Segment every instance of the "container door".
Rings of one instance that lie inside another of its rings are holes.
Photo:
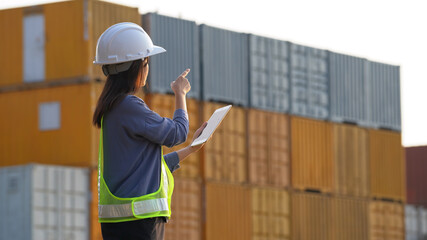
[[[32,14],[24,17],[23,26],[23,58],[24,64],[23,70],[24,82],[37,82],[45,80],[45,20],[43,14]]]

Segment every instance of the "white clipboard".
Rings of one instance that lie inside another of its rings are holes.
[[[231,109],[232,105],[228,105],[228,106],[217,109],[211,116],[207,123],[207,125],[203,131],[201,135],[192,142],[191,146],[196,146],[204,143],[207,141],[217,128],[225,117],[229,111]]]

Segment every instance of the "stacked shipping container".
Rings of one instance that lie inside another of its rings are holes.
[[[169,53],[151,59],[147,93],[143,98],[150,108],[165,117],[173,118],[174,100],[169,85],[185,68],[192,68],[189,77],[192,87],[187,101],[190,124],[190,133],[186,145],[190,142],[195,131],[215,110],[227,103],[235,105],[206,146],[198,153],[185,160],[176,173],[176,189],[172,205],[173,216],[166,228],[166,239],[404,239],[403,204],[405,200],[403,153],[400,140],[399,68],[358,58],[268,38],[229,31],[152,13],[140,17],[136,9],[93,0],[77,0],[69,2],[48,4],[35,7],[0,11],[0,19],[13,19],[11,26],[0,23],[0,30],[10,32],[10,36],[0,38],[11,49],[0,48],[0,55],[9,51],[22,52],[3,65],[12,64],[9,72],[0,72],[0,108],[5,110],[8,117],[0,120],[0,166],[34,162],[89,167],[91,171],[90,239],[101,239],[97,213],[97,186],[96,175],[98,131],[91,126],[91,116],[103,85],[96,80],[104,78],[99,68],[92,65],[97,38],[108,26],[121,21],[141,22],[155,43],[166,48]],[[26,56],[36,50],[37,65]],[[33,42],[39,36],[46,48]],[[20,131],[9,128],[18,123]],[[178,149],[164,149],[165,154]],[[366,127],[394,130],[373,130]],[[59,36],[68,36],[65,42]],[[64,63],[63,56],[70,56]]]

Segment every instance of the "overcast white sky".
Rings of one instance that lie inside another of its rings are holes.
[[[123,4],[139,8],[140,13],[155,11],[161,14],[177,17],[231,30],[256,34],[319,48],[366,58],[372,60],[401,66],[402,129],[404,146],[427,145],[427,111],[422,107],[427,101],[427,2],[423,0],[286,0],[265,0],[259,1],[245,0],[217,0],[211,1],[191,0],[107,0],[111,2]],[[48,0],[0,0],[0,8],[6,8],[52,2]]]

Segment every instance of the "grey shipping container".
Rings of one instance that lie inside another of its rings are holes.
[[[401,119],[400,96],[400,67],[376,62],[368,61],[367,64],[368,77],[367,81],[368,87],[368,116],[370,127],[388,129],[397,131],[401,131]]]
[[[249,63],[248,56],[248,35],[246,34],[220,29],[205,25],[200,25],[201,59],[202,83],[203,87],[202,94],[202,99],[206,101],[212,101],[225,102],[243,106],[248,106],[248,88],[249,90],[248,67]]]
[[[287,42],[254,35],[249,35],[249,97],[249,107],[286,113],[289,111],[290,101],[289,72],[289,43]]]
[[[190,68],[191,70],[187,77],[191,85],[191,90],[188,94],[188,97],[200,99],[201,86],[200,81],[199,40],[198,29],[195,22],[164,16],[154,13],[149,13],[142,16],[142,23],[143,27],[151,37],[154,44],[165,48],[167,52],[150,58],[150,69],[147,84],[148,91],[152,93],[173,93],[170,87],[170,83],[176,79],[185,69]]]
[[[313,48],[294,44],[290,44],[290,50],[291,55],[290,58],[291,65],[290,69],[291,103],[291,114],[318,119],[327,119],[329,116],[329,83],[328,68],[327,51]]]
[[[367,60],[360,58],[347,55],[329,52],[329,65],[330,87],[330,117],[331,121],[342,123],[351,123],[366,127],[368,126],[368,116],[366,76],[366,64]]]
[[[27,240],[57,240],[55,239],[83,240],[89,238],[89,185],[88,170],[84,168],[64,167],[45,165],[32,165],[28,165],[0,168],[0,239]]]
[[[424,208],[419,206],[411,205],[405,205],[405,229],[406,235],[405,239],[408,240],[423,240],[427,239],[427,210]]]

